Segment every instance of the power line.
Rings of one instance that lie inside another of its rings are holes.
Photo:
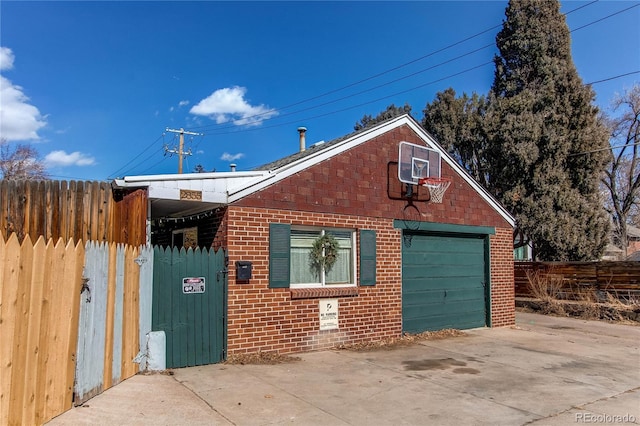
[[[258,118],[271,113],[274,111],[281,111],[299,105],[310,102],[347,89],[361,84],[398,70],[425,59],[480,36],[488,32],[499,28],[502,24],[487,29],[461,40],[402,64],[357,81],[306,99],[301,100],[278,108],[275,108],[263,113],[253,115],[245,118]],[[210,127],[212,125],[206,125],[192,128],[199,129]],[[289,113],[285,115],[290,115],[294,113]],[[600,0],[596,0],[591,3],[599,1]],[[486,48],[486,46],[481,48],[482,49]]]
[[[311,120],[357,108],[415,90],[485,66],[494,62],[490,61],[467,69],[408,89],[355,105],[302,119],[256,128],[247,128],[224,132],[225,129],[235,129],[237,126],[230,126],[210,125],[195,127],[197,129],[219,126],[214,132],[218,135],[260,130],[288,125],[304,120]],[[267,112],[255,115],[248,118],[258,118],[275,110],[279,111],[310,102],[364,83],[415,63],[473,39],[479,36],[502,26],[501,24],[482,31],[405,63],[349,84],[306,99],[301,100],[277,109],[273,109]],[[462,58],[492,46],[492,43],[432,66],[361,91],[313,106],[308,107],[280,115],[280,118],[296,114],[355,97],[408,78]],[[622,13],[640,5],[636,4],[574,29],[569,32],[575,32]],[[587,84],[596,84],[634,74],[639,73],[639,70],[593,82]],[[598,2],[598,0],[593,1],[578,7],[564,14],[565,16]],[[118,172],[141,156],[145,152],[149,150],[151,146],[149,146],[117,171]],[[156,153],[151,154],[144,162]],[[198,144],[202,143],[202,137]],[[151,144],[156,144],[157,140]]]
[[[609,18],[617,15],[627,11],[633,8],[640,6],[640,2],[635,4],[627,8],[611,14],[597,20],[584,25],[574,29],[571,32],[577,31],[582,29],[600,22]]]
[[[610,146],[609,147],[586,151],[581,152],[567,155],[567,157],[582,155],[599,152],[603,151],[607,151],[620,148],[631,146],[635,146],[640,145],[640,142],[636,142],[634,143],[626,144],[622,145]]]
[[[145,158],[134,165],[130,167],[123,172],[123,175],[125,175],[129,172],[134,170],[138,167],[142,165],[152,158],[154,156],[158,154],[164,154],[164,148],[156,148],[155,150],[151,152],[151,154],[146,157]]]
[[[363,90],[312,106],[297,110],[297,111],[279,115],[279,118],[293,115],[325,106],[355,97],[361,95],[415,76],[422,73],[426,72],[455,61],[466,57],[472,54],[494,46],[493,43],[470,51],[458,56],[423,69],[417,71],[412,73],[378,85]],[[215,131],[233,128],[237,126],[224,126],[212,130]],[[388,97],[407,92],[406,91],[388,96]],[[217,135],[221,133],[213,133]],[[418,86],[419,88],[423,86]]]
[[[158,138],[151,143],[145,148],[136,156],[117,170],[109,175],[108,179],[110,179],[115,176],[126,167],[142,155],[162,138],[164,134],[161,134]]]
[[[361,107],[373,103],[416,90],[432,84],[434,84],[442,81],[480,68],[494,63],[493,61],[489,61],[464,70],[408,89],[358,104],[321,114],[302,119],[302,121],[306,121],[315,119]],[[262,126],[258,128],[239,129],[235,131],[216,133],[209,133],[208,135],[216,134],[214,135],[239,133],[252,131],[256,131],[271,128],[279,127],[296,123],[301,120],[296,120],[283,123],[275,124],[268,126]]]
[[[617,79],[620,78],[640,73],[640,69],[636,71],[628,72],[629,73],[621,74],[616,76],[603,79],[589,83],[586,84],[588,85],[592,85]]]
[[[273,108],[268,111],[250,116],[245,118],[259,118],[266,115],[271,114],[275,111],[280,111],[318,99],[344,90],[393,72],[442,52],[471,40],[490,31],[500,28],[503,24],[498,24],[482,31],[417,58],[368,77],[310,98],[304,99],[279,108]],[[465,57],[469,55],[496,45],[492,43],[458,56],[456,57],[410,74],[359,92],[299,110],[279,115],[280,118],[317,108],[341,101],[385,86],[408,78]],[[236,127],[232,125],[209,124],[204,126],[194,127],[195,129],[216,128],[215,130],[221,130]],[[571,31],[573,32],[589,26],[623,12],[636,6],[633,6],[628,8],[587,24]],[[564,14],[565,16],[596,3],[600,0],[595,0],[591,2],[571,10]]]
[[[148,156],[143,160],[139,162],[134,166],[133,166],[127,170],[127,173],[123,173],[124,175],[132,173],[136,168],[143,165],[153,157],[160,153],[164,155],[164,148],[159,148],[161,149],[157,149],[154,151]],[[163,160],[167,158],[163,156]]]
[[[145,169],[138,173],[142,174],[146,173],[148,171],[157,166],[166,160],[167,160],[168,157],[163,157],[161,160]]]
[[[351,98],[377,89],[408,78],[443,65],[463,58],[494,45],[493,44],[483,46],[451,59],[447,60],[410,74],[370,88],[313,106],[280,115],[279,118],[289,116],[314,109]],[[262,126],[259,128],[245,128],[239,129],[234,125],[224,125],[210,124],[199,128],[212,128],[210,134],[228,134],[251,131],[287,125],[293,122],[286,122],[279,124],[275,124],[271,126]],[[365,105],[423,87],[428,84],[433,84],[434,81],[414,88],[396,93],[368,102],[351,107],[324,114],[317,116],[307,117],[296,121],[301,121],[313,119]],[[588,27],[594,24],[632,9],[640,4],[632,6],[598,19],[574,29],[569,32],[572,33]],[[486,30],[475,35],[466,38],[437,51],[439,52],[473,38],[478,35],[501,26],[499,25]],[[581,6],[566,13],[565,16],[599,1],[597,0],[582,6]],[[430,54],[391,69],[389,71],[397,69],[431,55]],[[435,81],[440,81],[451,77],[451,75]],[[344,87],[350,87],[360,83],[358,82]],[[237,129],[233,131],[225,132],[226,129]],[[267,113],[254,115],[253,117],[258,117]],[[486,64],[482,64],[474,68],[479,68]],[[314,98],[315,99],[324,96],[324,94]],[[378,76],[386,73],[386,72],[375,75]],[[343,90],[341,88],[331,92]],[[296,103],[299,104],[307,101],[303,101]],[[271,109],[270,111],[279,110],[277,109]],[[369,79],[362,79],[361,82]]]

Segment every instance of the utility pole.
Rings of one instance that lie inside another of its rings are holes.
[[[178,150],[174,149],[176,148],[170,149],[165,145],[165,152],[172,154],[177,154],[179,159],[178,174],[183,174],[183,156],[188,155],[192,155],[190,150],[186,152],[184,150],[184,135],[202,136],[204,134],[186,131],[182,128],[178,130],[174,129],[166,128],[166,132],[179,133],[179,146]]]

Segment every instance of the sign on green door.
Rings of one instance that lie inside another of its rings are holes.
[[[175,368],[216,363],[224,360],[226,344],[225,313],[225,304],[227,280],[225,254],[223,250],[191,249],[185,249],[154,247],[153,307],[152,314],[152,331],[165,331],[166,339],[166,368]]]

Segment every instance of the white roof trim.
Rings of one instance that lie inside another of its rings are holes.
[[[248,184],[242,185],[233,190],[229,190],[228,199],[230,204],[267,187],[285,178],[295,174],[324,160],[337,155],[400,126],[405,125],[409,126],[414,132],[420,136],[428,147],[440,153],[442,159],[454,170],[502,217],[512,226],[515,226],[515,219],[501,204],[491,196],[489,192],[476,181],[414,120],[407,115],[403,115],[348,138],[329,147],[273,170],[269,175]]]
[[[178,174],[145,175],[139,176],[126,176],[121,179],[115,179],[116,184],[121,187],[131,187],[144,186],[149,184],[149,182],[164,181],[194,180],[217,179],[237,178],[256,177],[261,177],[269,174],[269,171],[248,171],[246,172],[222,172],[200,173]]]
[[[201,197],[200,201],[224,205],[228,204],[228,196],[230,189],[251,186],[256,182],[260,182],[273,176],[269,171],[251,171],[245,172],[199,173],[183,174],[136,176],[131,176],[115,180],[115,185],[122,188],[137,188],[144,187],[148,188],[149,199],[181,201],[181,190],[200,192]],[[189,202],[196,203],[197,201],[189,200]]]

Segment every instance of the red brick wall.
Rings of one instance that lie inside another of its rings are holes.
[[[497,228],[496,233],[490,237],[491,298],[491,325],[494,327],[507,326],[515,324],[515,296],[514,279],[513,238],[511,229]]]
[[[393,228],[393,221],[386,219],[377,219],[317,213],[313,214],[265,209],[228,207],[228,252],[230,263],[228,301],[228,350],[229,354],[260,351],[297,352],[329,348],[341,343],[353,343],[399,336],[401,332],[401,253],[400,249],[401,231]],[[339,297],[339,330],[319,331],[319,298],[291,299],[291,289],[272,289],[268,287],[269,277],[269,226],[271,222],[316,226],[336,226],[355,229],[375,229],[377,236],[377,285],[372,287],[357,287],[358,296]],[[236,283],[235,260],[247,260],[253,263],[252,279],[247,283]]]
[[[228,354],[260,351],[297,352],[329,348],[342,343],[354,343],[400,336],[402,331],[401,230],[393,228],[393,220],[320,213],[310,213],[251,208],[229,207],[227,215],[228,251],[230,263],[228,301]],[[373,286],[357,287],[357,296],[340,297],[329,294],[325,296],[339,299],[339,330],[319,331],[319,298],[293,299],[291,289],[269,289],[269,223],[286,223],[294,225],[325,226],[375,230],[377,239],[377,284]],[[511,229],[500,228],[490,239],[491,261],[491,318],[493,327],[511,325],[515,322],[513,279],[513,262],[511,250]],[[236,281],[235,264],[237,260],[251,261],[253,265],[252,279],[247,282]]]
[[[407,201],[388,199],[388,186],[398,183],[397,176],[387,176],[388,162],[398,161],[398,143],[402,141],[423,145],[422,139],[407,126],[402,126],[368,141],[354,148],[306,169],[235,203],[239,206],[269,208],[285,210],[317,212],[395,219],[402,219],[402,211]],[[452,178],[452,184],[446,193],[442,204],[419,202],[414,203],[419,210],[418,218],[423,221],[482,226],[509,227],[508,223],[459,176],[443,161],[442,166],[442,177]]]
[[[227,235],[227,246],[230,263],[228,302],[228,350],[230,354],[259,351],[297,352],[327,348],[340,343],[352,343],[400,336],[402,328],[401,295],[401,230],[393,228],[393,219],[407,219],[452,224],[496,227],[496,234],[490,238],[492,296],[491,317],[493,326],[512,325],[515,319],[514,306],[512,229],[509,224],[459,176],[455,175],[446,163],[442,162],[442,176],[452,178],[452,184],[445,195],[443,204],[415,202],[416,209],[405,209],[407,201],[389,199],[388,186],[397,182],[397,176],[387,176],[389,161],[397,161],[398,143],[402,140],[421,145],[421,139],[409,127],[403,126],[304,170],[233,204],[228,208],[222,229]],[[269,226],[271,222],[316,226],[331,226],[358,229],[371,229],[377,232],[377,284],[373,287],[358,287],[356,296],[338,297],[340,330],[319,331],[319,298],[292,298],[291,289],[272,289],[268,288]],[[234,267],[237,260],[252,261],[254,277],[247,283],[236,283]]]

